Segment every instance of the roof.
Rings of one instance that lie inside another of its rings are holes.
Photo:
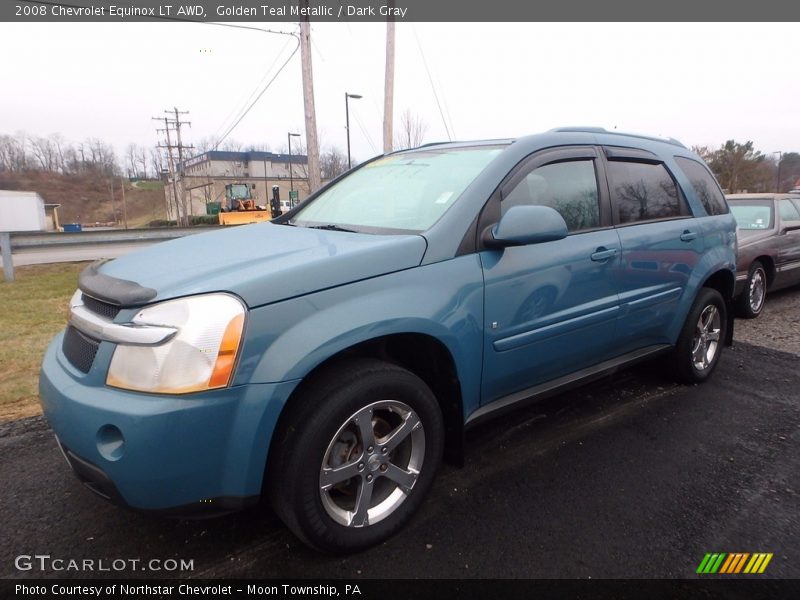
[[[0,190],[0,200],[20,200],[23,198],[37,200],[43,204],[45,203],[44,199],[41,195],[34,191],[8,190]]]
[[[306,155],[300,154],[286,154],[258,151],[239,152],[231,151],[222,151],[212,150],[185,160],[184,166],[189,167],[203,162],[212,161],[241,162],[249,162],[253,161],[260,162],[266,161],[271,162],[299,164],[306,164],[308,159]]]
[[[797,194],[775,193],[744,193],[740,194],[727,194],[725,198],[729,201],[762,199],[763,200],[786,199],[797,199]]]
[[[600,127],[559,127],[542,133],[509,139],[498,139],[463,142],[445,142],[424,144],[418,148],[412,148],[397,152],[412,152],[421,148],[447,148],[470,147],[481,145],[518,145],[522,148],[527,148],[534,150],[550,144],[561,145],[565,143],[574,144],[601,145],[629,145],[634,148],[646,150],[658,155],[668,154],[694,156],[693,152],[675,138],[668,138],[607,130]]]

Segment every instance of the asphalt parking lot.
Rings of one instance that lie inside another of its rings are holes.
[[[177,521],[137,514],[111,506],[84,489],[67,468],[44,421],[37,417],[0,426],[0,577],[95,577],[110,576],[396,578],[436,577],[451,578],[691,578],[706,552],[774,552],[765,577],[800,578],[800,289],[771,296],[761,319],[737,323],[736,346],[727,350],[712,381],[702,386],[680,386],[663,377],[657,365],[640,367],[481,426],[469,433],[467,463],[463,469],[444,466],[426,503],[405,531],[379,547],[347,557],[322,556],[303,547],[266,508],[206,521]],[[194,569],[176,573],[130,570],[108,573],[16,569],[15,557],[38,554],[65,559],[192,559]]]

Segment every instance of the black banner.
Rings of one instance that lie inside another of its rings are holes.
[[[350,598],[360,600],[396,600],[420,599],[467,600],[487,598],[509,600],[528,600],[548,598],[601,600],[651,597],[660,599],[715,598],[756,600],[761,598],[780,599],[797,598],[800,593],[800,581],[739,578],[709,578],[692,580],[435,580],[428,579],[408,580],[166,580],[30,580],[4,580],[0,586],[1,598],[50,598],[55,599],[78,598],[122,599],[141,598],[272,598],[282,600],[309,598]]]
[[[638,21],[729,22],[740,21],[800,21],[800,3],[783,0],[765,0],[749,3],[733,3],[722,0],[673,0],[666,2],[651,0],[574,0],[567,2],[504,0],[324,0],[190,0],[184,3],[167,0],[67,0],[60,2],[49,0],[0,0],[0,21],[81,22],[190,21],[213,22],[296,22],[306,18],[312,21],[337,22],[378,22],[392,19],[398,22],[494,22],[615,21],[634,22]]]

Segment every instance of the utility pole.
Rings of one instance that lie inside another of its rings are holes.
[[[185,186],[183,186],[184,167],[183,148],[181,137],[181,126],[186,125],[191,126],[191,122],[180,122],[180,114],[188,114],[188,111],[180,111],[174,106],[175,119],[173,123],[176,130],[178,146],[177,146],[180,171],[179,175],[181,183],[181,204],[183,209],[184,221],[183,227],[189,226],[189,219],[190,207],[188,206]],[[171,111],[165,110],[165,114]],[[194,148],[192,146],[187,148]]]
[[[115,227],[117,223],[116,208],[114,194],[114,180],[113,174],[109,182],[110,189],[110,193],[112,209],[112,219],[114,222]]]
[[[316,191],[321,185],[319,154],[315,110],[313,84],[313,76],[311,56],[310,33],[310,23],[307,16],[300,22],[301,40],[301,52],[305,121],[309,175],[308,180],[310,193]],[[303,5],[308,6],[307,0]]]
[[[173,195],[172,195],[175,208],[176,223],[180,223],[182,220],[180,206],[178,198],[173,151],[174,147],[171,142],[169,120],[165,117],[153,117],[153,120],[164,120],[165,129],[157,129],[157,132],[161,132],[165,133],[167,145],[162,144],[158,144],[157,148],[164,148],[167,152],[167,156],[169,172],[169,177],[172,184]]]
[[[123,215],[124,227],[127,231],[128,228],[127,215],[127,208],[125,194],[125,184],[124,177],[121,177],[122,200],[123,210]]]
[[[184,172],[183,149],[192,149],[194,146],[183,146],[181,136],[181,125],[191,125],[190,121],[180,121],[180,115],[189,113],[186,111],[180,111],[175,107],[173,110],[165,110],[164,113],[176,115],[174,119],[167,117],[152,117],[158,121],[164,120],[164,128],[156,131],[165,133],[166,139],[166,145],[160,143],[157,147],[166,149],[176,214],[176,221],[179,226],[189,226],[189,209],[182,182]],[[175,132],[177,144],[173,144],[171,133]],[[177,161],[174,153],[177,149]],[[178,174],[178,164],[181,168]]]
[[[395,24],[394,17],[390,16],[387,20],[386,47],[385,80],[384,115],[383,126],[383,153],[390,153],[393,149],[393,104],[394,82],[395,42]],[[394,6],[393,0],[390,0],[388,4],[390,8],[389,12],[394,12],[390,9]]]

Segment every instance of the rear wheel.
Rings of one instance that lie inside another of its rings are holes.
[[[685,383],[699,383],[705,381],[717,366],[723,347],[727,331],[727,313],[725,301],[717,290],[710,288],[702,288],[697,297],[690,311],[673,354],[674,360],[674,368],[677,379]]]
[[[329,552],[355,551],[383,541],[405,524],[422,502],[431,485],[440,462],[443,448],[443,423],[438,403],[427,385],[415,375],[395,365],[375,360],[360,360],[342,364],[341,368],[327,371],[306,387],[296,401],[295,409],[284,422],[271,451],[269,477],[270,494],[276,511],[293,532],[311,546]]]
[[[763,309],[766,295],[767,285],[767,278],[765,270],[760,261],[754,261],[749,270],[747,282],[745,288],[737,299],[737,311],[740,316],[750,319],[758,317]]]

